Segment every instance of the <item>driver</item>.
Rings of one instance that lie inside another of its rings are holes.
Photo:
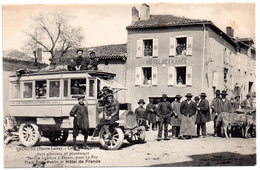
[[[110,94],[106,96],[106,101],[104,105],[104,107],[103,118],[101,119],[99,124],[98,124],[93,136],[93,137],[98,136],[98,132],[99,132],[102,126],[104,126],[106,134],[109,136],[111,135],[109,131],[109,125],[113,125],[119,118],[119,103],[116,101],[114,99],[112,94]]]

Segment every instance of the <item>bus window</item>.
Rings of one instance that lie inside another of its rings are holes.
[[[10,88],[11,94],[11,99],[15,99],[20,98],[20,84],[16,83],[17,82],[12,82],[11,85],[11,90]]]
[[[86,79],[71,79],[71,95],[76,95],[87,94],[85,93],[86,89]]]
[[[94,97],[94,92],[95,94],[94,87],[94,82],[96,81],[92,80],[89,80],[89,97]]]
[[[32,82],[28,83],[24,83],[23,94],[23,98],[32,98]]]
[[[50,89],[49,93],[49,97],[60,97],[60,81],[50,81],[49,88]]]
[[[44,81],[35,81],[35,93],[36,99],[42,99],[46,98],[46,80],[42,80]]]
[[[64,80],[64,97],[68,97],[68,80]]]

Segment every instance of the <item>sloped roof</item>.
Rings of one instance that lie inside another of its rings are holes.
[[[150,19],[148,20],[139,20],[130,25],[125,28],[129,29],[134,28],[138,28],[161,27],[174,26],[191,25],[196,24],[211,23],[211,21],[205,20],[194,19],[190,19],[183,17],[177,17],[173,15],[150,15]]]

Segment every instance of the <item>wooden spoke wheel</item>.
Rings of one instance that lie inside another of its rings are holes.
[[[49,138],[50,142],[54,144],[55,145],[61,145],[66,142],[66,141],[68,137],[68,130],[58,130],[54,131],[51,131],[49,135]]]
[[[115,150],[119,149],[122,145],[124,140],[124,135],[122,129],[120,128],[114,127],[116,128],[111,128],[110,130],[110,134],[107,134],[104,128],[101,128],[99,138],[100,136],[100,143],[102,146],[104,148],[108,150]]]
[[[19,130],[19,137],[20,141],[24,146],[29,147],[34,146],[40,139],[40,135],[39,130],[37,125],[33,124],[21,124]]]
[[[145,131],[141,130],[139,130],[138,133],[134,134],[135,135],[130,136],[127,138],[126,139],[128,142],[132,144],[133,143],[144,143],[145,141]]]

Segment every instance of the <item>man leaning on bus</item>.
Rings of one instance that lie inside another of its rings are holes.
[[[77,146],[76,142],[76,138],[78,135],[80,129],[81,131],[84,136],[84,142],[83,149],[89,149],[87,145],[87,141],[89,130],[89,125],[88,112],[88,108],[85,106],[84,101],[85,96],[82,96],[78,97],[79,104],[74,105],[71,111],[70,112],[70,116],[72,116],[74,117],[73,126],[73,146],[74,150],[79,151],[79,149]]]

